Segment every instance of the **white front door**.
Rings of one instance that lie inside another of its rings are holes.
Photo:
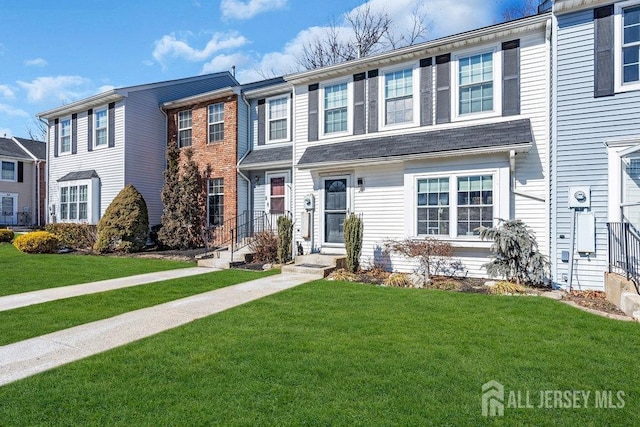
[[[17,224],[17,206],[18,198],[17,194],[9,193],[5,193],[0,196],[0,224],[9,225],[13,225]]]
[[[276,215],[282,215],[286,213],[290,210],[289,205],[290,196],[289,192],[290,183],[289,172],[268,172],[266,175],[265,202],[265,212]]]

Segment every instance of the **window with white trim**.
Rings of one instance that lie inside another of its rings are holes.
[[[214,178],[208,180],[208,222],[210,227],[223,225],[224,219],[224,178]]]
[[[323,90],[323,106],[324,118],[323,122],[324,134],[348,132],[348,84],[345,82],[324,87]]]
[[[627,84],[640,82],[640,3],[631,3],[631,7],[624,7],[620,10],[622,22],[621,44],[622,64],[622,68],[621,72],[623,85]]]
[[[415,196],[415,229],[416,235],[433,235],[449,238],[475,236],[479,234],[478,228],[482,226],[492,227],[494,219],[494,175],[487,173],[472,175],[440,175],[416,178]]]
[[[493,52],[487,52],[458,58],[458,115],[493,111],[494,107],[493,60]]]
[[[212,143],[219,142],[223,141],[224,137],[224,103],[217,103],[208,106],[208,143]]]
[[[0,180],[5,181],[11,181],[13,182],[17,181],[17,162],[13,161],[1,161],[1,169]]]
[[[85,184],[86,185],[68,185],[60,187],[60,220],[63,221],[73,222],[75,221],[84,222],[88,221],[88,216],[89,186]]]
[[[413,83],[413,69],[410,68],[401,70],[384,73],[384,125],[393,125],[407,123],[412,123],[414,120],[414,106]]]
[[[289,102],[289,96],[267,99],[267,107],[266,133],[268,142],[278,142],[289,141],[289,113],[290,109]]]
[[[60,153],[71,153],[71,118],[64,118],[66,119],[61,119],[59,124],[60,126],[60,143],[59,147]]]
[[[179,148],[191,146],[192,142],[192,110],[186,110],[178,112],[178,146]]]
[[[108,145],[108,112],[107,108],[104,108],[95,110],[94,115],[94,139],[96,147],[102,147]]]

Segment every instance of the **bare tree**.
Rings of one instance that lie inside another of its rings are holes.
[[[386,11],[373,11],[370,4],[366,4],[342,16],[346,25],[342,27],[332,22],[324,32],[306,44],[297,60],[298,64],[304,69],[312,69],[369,56],[395,48],[412,45],[425,39],[428,31],[425,14],[420,14],[417,5],[414,10],[412,27],[407,29],[408,31],[396,34],[392,31],[393,21]]]
[[[504,9],[502,13],[502,17],[503,21],[508,21],[517,19],[537,14],[539,1],[537,0],[523,0],[518,3],[511,3],[508,7]]]
[[[46,141],[47,133],[47,125],[37,118],[33,118],[33,126],[29,125],[25,127],[27,134],[31,140],[40,141]]]

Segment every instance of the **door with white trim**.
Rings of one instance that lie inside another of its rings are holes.
[[[349,210],[349,203],[350,199],[349,194],[349,176],[336,176],[334,177],[327,177],[323,178],[323,190],[322,219],[323,229],[322,234],[323,240],[323,244],[332,245],[344,245],[344,221]]]
[[[274,215],[283,215],[289,211],[290,201],[290,175],[288,171],[282,171],[278,172],[267,172],[266,175],[265,202],[265,212]]]
[[[5,193],[0,196],[0,224],[9,225],[13,225],[17,224],[17,215],[18,195],[13,193]]]

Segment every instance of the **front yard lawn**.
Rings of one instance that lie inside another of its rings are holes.
[[[228,286],[275,274],[277,270],[265,272],[230,270],[224,270],[191,277],[175,279],[60,300],[0,312],[0,346],[98,320],[115,316],[120,314]]]
[[[187,262],[125,257],[80,255],[72,254],[25,254],[17,250],[12,244],[0,242],[0,296],[26,292],[35,290],[90,282],[129,276],[139,274],[195,266]]]
[[[640,384],[637,380],[637,363],[640,346],[640,325],[602,318],[541,297],[510,297],[379,287],[343,282],[317,281],[203,319],[173,330],[0,388],[2,423],[12,425],[497,425],[640,425]],[[532,408],[505,408],[503,417],[487,418],[481,415],[482,385],[493,379],[505,386],[504,404],[508,406],[511,392],[519,392],[522,400],[529,392]],[[590,391],[586,408],[537,408],[541,391]],[[619,405],[618,390],[623,392],[624,407],[597,408],[594,392],[613,391],[612,406]]]

